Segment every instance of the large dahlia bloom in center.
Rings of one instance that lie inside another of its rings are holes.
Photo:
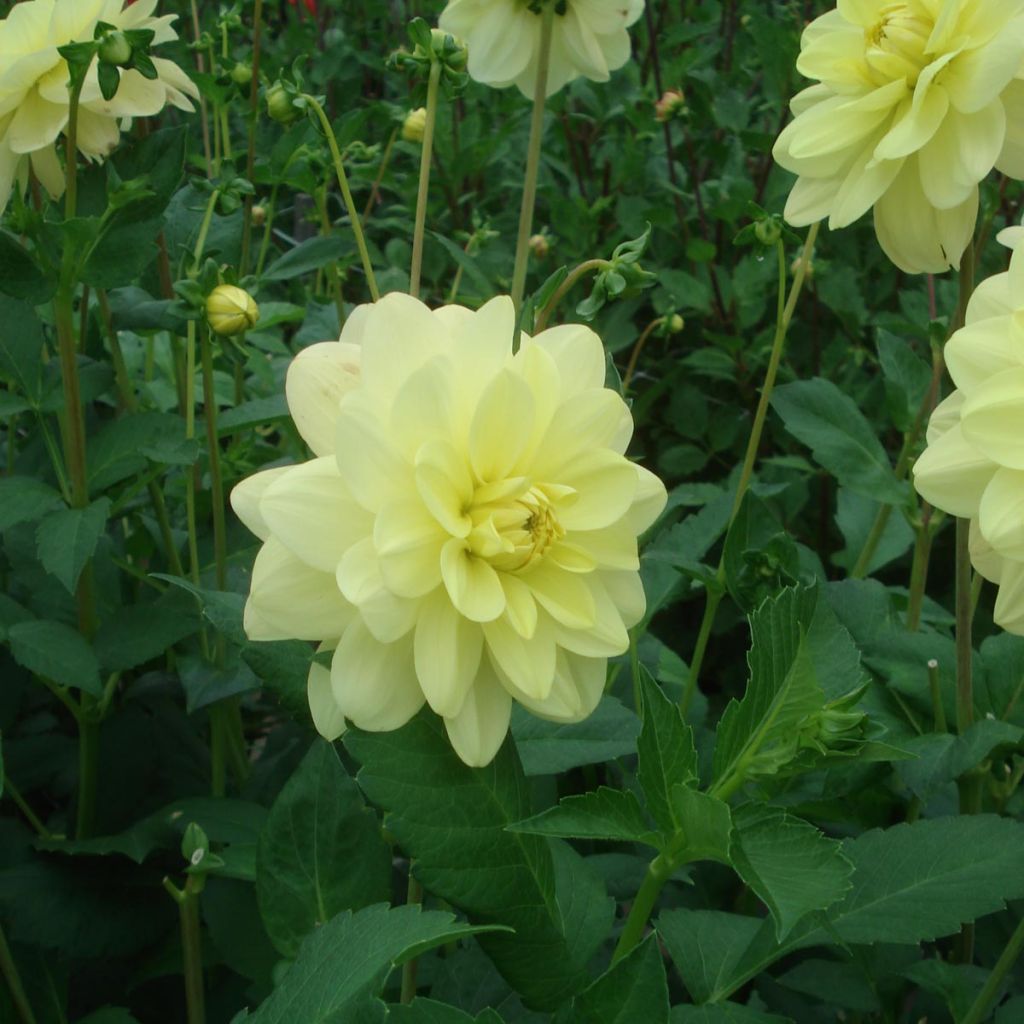
[[[546,330],[511,353],[514,313],[508,297],[494,299],[477,312],[453,305],[434,311],[408,296],[393,294],[353,312],[339,340],[304,349],[289,368],[287,395],[294,422],[316,457],[299,466],[264,471],[242,482],[231,495],[237,514],[265,541],[254,566],[244,625],[251,639],[311,639],[334,651],[330,672],[313,667],[309,698],[318,729],[336,735],[344,718],[369,731],[399,728],[427,702],[443,719],[455,750],[467,764],[484,765],[493,758],[507,731],[513,698],[540,716],[567,723],[589,716],[604,691],[607,658],[628,649],[627,628],[639,621],[646,605],[638,571],[637,536],[658,516],[667,498],[660,480],[624,457],[633,427],[629,411],[617,393],[604,387],[605,363],[602,342],[586,326],[570,325]]]
[[[815,20],[804,32],[797,67],[801,74],[818,82],[797,95],[791,104],[795,118],[782,133],[773,150],[777,162],[799,176],[786,207],[786,220],[799,227],[828,217],[831,228],[845,227],[873,207],[878,241],[891,260],[907,273],[938,272],[957,267],[972,235],[978,210],[978,183],[995,167],[1013,177],[1024,178],[1024,0],[838,0],[838,7]]]
[[[499,88],[515,84],[528,98],[533,98],[540,50],[541,9],[545,3],[553,4],[555,11],[546,95],[552,95],[578,76],[601,82],[609,81],[610,73],[628,62],[631,50],[627,28],[639,18],[644,9],[644,0],[450,0],[439,20],[439,27],[465,40],[468,46],[468,71],[475,80]]]
[[[971,561],[982,576],[999,585],[994,620],[1008,631],[1024,635],[1024,248],[1015,249],[1008,272],[986,279],[974,293],[967,311],[966,325],[952,337],[945,347],[945,362],[957,387],[933,412],[928,431],[928,446],[913,468],[916,490],[933,505],[953,515],[970,520]]]

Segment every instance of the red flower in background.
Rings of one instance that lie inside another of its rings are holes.
[[[303,0],[303,4],[310,14],[315,17],[317,13],[316,0]],[[297,0],[287,0],[292,7],[297,5]]]

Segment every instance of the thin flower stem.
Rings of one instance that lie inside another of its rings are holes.
[[[764,382],[751,431],[729,520],[731,526],[740,509],[753,473],[774,386],[784,349],[787,333],[802,290],[821,222],[816,222],[809,229],[788,297],[784,299],[787,273],[784,247],[780,239],[777,243],[779,286],[776,328]],[[724,551],[716,572],[716,587],[706,587],[706,605],[680,708],[685,716],[696,691],[708,641],[712,631],[716,614],[725,591]]]
[[[200,325],[200,340],[203,387],[204,416],[208,453],[213,511],[215,574],[217,590],[227,590],[226,566],[227,562],[226,529],[224,507],[224,492],[221,468],[212,348],[209,332],[204,325]]]
[[[403,966],[402,972],[400,1000],[401,1004],[410,1004],[415,997],[417,988],[418,958],[414,957],[406,962]],[[412,865],[410,861],[407,890],[407,905],[422,905],[424,891],[422,886],[412,873]]]
[[[625,371],[622,378],[622,384],[623,390],[627,389],[635,373],[639,358],[650,336],[654,330],[665,323],[665,317],[660,317],[649,323],[639,337],[633,348]]]
[[[202,944],[199,908],[199,894],[203,883],[195,880],[203,876],[190,875],[179,900],[179,910],[186,998],[187,1024],[205,1024],[205,1001],[202,959]]]
[[[430,173],[433,154],[433,145],[437,115],[440,79],[442,68],[441,62],[435,58],[431,65],[428,82],[426,105],[426,119],[421,149],[421,158],[413,238],[410,280],[410,295],[414,298],[419,298],[420,289],[426,217],[428,204]]]
[[[661,891],[675,869],[674,863],[663,854],[659,854],[650,862],[643,882],[636,895],[612,957],[613,965],[627,955],[640,941]]]
[[[939,664],[937,660],[931,658],[927,664],[930,696],[933,708],[933,731],[940,734],[948,732],[948,727],[941,692],[939,676]]]
[[[515,341],[517,341],[525,287],[529,254],[529,240],[531,236],[538,178],[548,77],[553,34],[554,4],[546,4],[542,9],[537,74],[535,85],[528,149],[511,292],[515,314]]]
[[[357,212],[336,139],[328,117],[319,102],[313,97],[307,94],[302,94],[302,98],[316,114],[327,140],[335,172],[351,224],[372,299],[376,302],[380,296],[360,219]]]
[[[535,318],[534,332],[538,333],[546,328],[549,320],[554,311],[565,296],[586,274],[592,271],[607,269],[613,266],[609,260],[594,258],[583,262],[573,269],[567,276]]]
[[[36,1018],[27,996],[9,946],[1,926],[0,928],[0,970],[7,984],[14,1005],[22,1024],[36,1024]]]
[[[371,188],[371,192],[364,209],[362,216],[362,222],[365,226],[372,214],[374,207],[380,198],[379,191],[384,176],[389,165],[394,145],[398,137],[399,129],[395,128],[392,132],[386,145],[377,174]]]
[[[998,995],[1007,975],[1024,950],[1024,918],[1018,924],[982,989],[966,1014],[961,1020],[960,1024],[980,1024],[985,1020]]]
[[[972,585],[970,556],[968,544],[969,534],[969,519],[956,519],[956,528],[956,716],[957,732],[962,735],[974,722],[972,666],[972,624],[973,612],[971,596]]]
[[[207,179],[212,177],[212,162],[207,102],[204,95],[200,93],[201,126]],[[194,41],[198,44],[202,34],[199,19],[197,0],[191,0],[190,4]],[[196,53],[196,65],[200,74],[205,73],[205,62],[201,51],[197,46]]]
[[[189,565],[189,576],[194,584],[198,586],[200,578],[195,504],[196,492],[196,475],[194,466],[186,469],[186,511],[188,535]],[[186,351],[186,439],[195,438],[195,394],[196,348],[196,322],[190,319],[187,324]]]
[[[44,839],[52,839],[52,834],[33,811],[11,779],[7,775],[4,779],[4,791],[12,800],[37,834]]]
[[[255,273],[257,277],[262,275],[272,236],[277,197],[280,184],[275,184],[272,189],[271,196],[265,208],[265,217],[264,230],[262,235]]]
[[[198,275],[206,242],[219,196],[219,189],[214,189],[210,195],[204,212],[193,253],[193,264],[190,276]]]
[[[263,0],[255,0],[253,12],[251,77],[249,99],[249,121],[247,135],[246,179],[251,182],[254,175],[256,140],[256,128],[258,121],[259,73],[260,67],[263,12]],[[245,276],[248,272],[251,253],[252,213],[255,197],[247,194],[244,205],[242,245],[240,263],[240,275]]]
[[[928,571],[932,541],[931,521],[933,510],[931,505],[924,501],[922,505],[920,522],[916,527],[916,536],[911,571],[906,622],[906,627],[909,632],[916,632],[919,627]]]

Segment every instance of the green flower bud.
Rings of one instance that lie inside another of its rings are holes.
[[[259,318],[259,307],[247,291],[236,286],[222,284],[215,288],[207,299],[205,308],[208,323],[214,332],[225,337],[232,337],[240,335],[255,326]]]
[[[282,81],[277,81],[270,86],[266,93],[267,110],[270,117],[281,124],[291,124],[299,118],[300,112],[294,105],[293,98],[287,86]]]
[[[402,126],[401,135],[404,140],[415,143],[422,142],[424,135],[427,117],[426,108],[419,108],[408,113]]]
[[[126,66],[131,62],[133,51],[131,43],[121,31],[112,31],[105,36],[99,46],[98,53],[100,61],[111,65]]]
[[[757,221],[754,227],[755,235],[758,241],[765,246],[773,246],[780,240],[782,233],[782,227],[777,216],[771,216]]]
[[[230,73],[230,77],[235,84],[239,86],[246,86],[251,82],[252,76],[252,67],[247,63],[243,62],[239,62],[235,64]]]

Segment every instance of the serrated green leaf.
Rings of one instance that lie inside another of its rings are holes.
[[[642,700],[642,728],[638,743],[639,758],[637,775],[652,815],[666,835],[674,833],[680,826],[672,798],[672,788],[678,784],[687,784],[697,779],[697,755],[693,741],[692,729],[685,724],[678,706],[669,700],[644,667],[639,666]]]
[[[454,755],[440,720],[425,710],[400,730],[372,734],[353,729],[345,734],[345,745],[362,766],[356,780],[371,801],[387,812],[386,825],[402,849],[414,859],[414,871],[427,891],[465,910],[472,921],[514,927],[516,936],[486,935],[479,940],[504,977],[532,1004],[553,1007],[584,986],[588,978],[586,965],[610,930],[612,906],[599,881],[569,846],[539,837],[508,832],[506,826],[531,816],[529,790],[510,739],[506,740],[493,762],[485,768],[469,768]]]
[[[6,476],[0,480],[0,533],[18,524],[37,520],[54,509],[64,504],[58,492],[48,485],[31,477],[15,476]]]
[[[33,254],[26,250],[16,238],[8,232],[0,230],[0,291],[31,306],[39,305],[49,300],[55,292],[55,283],[44,274]],[[1,340],[0,347],[5,347]]]
[[[670,795],[683,838],[683,843],[678,856],[681,861],[713,860],[729,864],[732,827],[732,815],[728,804],[691,786],[679,784],[672,787]]]
[[[303,941],[294,964],[264,1003],[245,1019],[251,1024],[333,1024],[355,1014],[363,1004],[375,997],[394,967],[435,947],[483,931],[456,922],[454,915],[439,911],[423,911],[414,905],[392,908],[376,905],[356,912],[345,911],[311,934]]]
[[[284,957],[294,957],[304,937],[343,910],[350,910],[389,900],[391,885],[391,852],[381,835],[376,817],[366,806],[354,781],[347,775],[332,744],[317,739],[274,802],[259,841],[256,869],[257,894],[263,922],[276,948]]]
[[[735,1003],[722,1003],[722,1004],[699,1006],[678,1006],[673,1009],[669,1024],[795,1024],[791,1018],[755,1009]]]
[[[92,649],[78,632],[59,622],[44,620],[33,620],[12,625],[8,631],[8,641],[15,660],[30,671],[60,685],[85,691],[96,697],[102,697],[102,689],[97,658]]]
[[[906,432],[911,429],[931,384],[932,369],[928,362],[915,353],[906,339],[880,329],[876,339],[879,361],[885,381],[887,400],[894,424],[898,430]]]
[[[781,943],[800,920],[813,911],[826,910],[850,891],[853,866],[842,853],[842,844],[826,837],[813,826],[780,810],[754,805],[745,805],[733,813],[734,829],[730,854],[733,866],[740,876],[767,906],[775,921],[777,938]]]
[[[485,1009],[476,1018],[456,1007],[430,999],[417,997],[409,1005],[395,1005],[388,1008],[388,1024],[503,1024],[503,1018],[493,1009]]]
[[[107,671],[121,671],[136,667],[162,655],[172,646],[197,631],[200,624],[194,601],[189,597],[172,589],[152,602],[131,604],[123,607],[101,624],[94,640],[94,648],[101,665]]]
[[[908,485],[897,480],[889,458],[878,440],[875,428],[868,422],[854,401],[830,381],[820,377],[810,380],[798,381],[776,388],[771,403],[790,433],[810,447],[817,462],[837,478],[840,484],[859,494],[890,504],[902,504],[908,497]]]
[[[110,499],[102,498],[83,508],[64,509],[49,515],[41,521],[36,533],[37,555],[45,570],[59,580],[70,593],[74,593],[81,573],[86,563],[93,555],[100,537],[104,532],[111,505]]]
[[[352,243],[340,234],[313,237],[301,243],[279,258],[266,269],[261,278],[264,281],[280,281],[289,280],[320,269],[326,265],[342,258],[352,247]]]
[[[589,717],[578,723],[566,724],[547,721],[529,713],[517,704],[513,706],[511,729],[526,776],[555,775],[584,765],[597,764],[635,753],[641,724],[635,713],[614,697],[606,695]]]
[[[528,834],[568,838],[581,838],[644,843],[659,849],[659,835],[652,830],[636,795],[632,792],[602,786],[595,791],[563,798],[558,805],[523,821],[514,823],[508,827],[509,831]]]
[[[600,977],[573,1002],[572,1021],[577,1024],[667,1024],[669,1017],[669,994],[664,964],[656,936],[652,934]]]

